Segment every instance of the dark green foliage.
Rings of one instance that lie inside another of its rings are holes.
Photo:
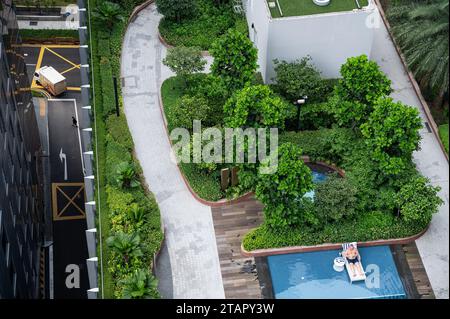
[[[317,216],[322,223],[335,222],[345,218],[351,217],[356,214],[357,188],[346,179],[335,176],[330,176],[327,180],[322,183],[319,183],[315,188],[315,195],[314,197],[315,209]]]
[[[312,177],[311,171],[305,164],[301,158],[302,150],[296,145],[289,143],[284,143],[278,149],[278,154],[274,155],[278,157],[278,165],[275,171],[270,173],[259,170],[258,179],[256,189],[256,196],[264,205],[265,222],[268,226],[278,228],[276,227],[297,226],[310,222],[311,216],[310,205],[307,203],[311,200],[303,196],[313,188]],[[269,164],[263,163],[260,167],[265,168],[269,168]]]
[[[212,74],[222,79],[226,85],[228,89],[232,91],[241,89],[253,81],[257,66],[257,51],[252,42],[243,34],[237,31],[230,29],[226,34],[214,42],[210,51],[210,52],[214,58],[214,61],[211,67]]]
[[[391,92],[391,82],[381,70],[375,62],[368,60],[367,56],[363,55],[357,57],[349,58],[346,63],[342,66],[340,72],[342,77],[335,88],[335,95],[330,101],[337,122],[343,126],[350,126],[354,128],[365,122],[372,111],[375,104],[379,97],[388,96]]]
[[[125,162],[122,162],[117,165],[116,172],[116,180],[120,188],[133,188],[141,186],[137,178],[135,169],[133,165],[129,163]]]
[[[93,21],[101,28],[105,30],[110,30],[116,22],[125,20],[121,6],[117,3],[108,1],[102,1],[92,12]]]
[[[308,96],[308,100],[313,102],[316,101],[323,101],[323,93],[325,89],[325,86],[319,72],[311,63],[311,57],[306,57],[291,63],[275,60],[276,82],[275,86],[277,91],[283,96],[290,101],[293,102],[305,96]]]
[[[395,175],[401,172],[411,160],[412,152],[418,149],[420,138],[419,130],[422,126],[418,110],[414,108],[404,105],[400,102],[396,103],[390,98],[381,98],[375,103],[374,110],[370,115],[368,121],[361,126],[361,131],[366,141],[368,148],[372,150],[372,157],[378,162],[380,169],[387,175]]]
[[[153,299],[153,297],[159,295],[157,288],[158,288],[158,281],[148,270],[138,269],[133,273],[128,276],[122,280],[121,284],[123,285],[122,298],[125,299]]]
[[[194,16],[196,12],[196,1],[190,0],[156,0],[157,9],[166,19],[175,21],[179,23],[183,19],[190,18]]]

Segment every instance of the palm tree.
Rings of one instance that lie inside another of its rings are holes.
[[[106,27],[110,30],[114,24],[114,22],[118,20],[120,21],[124,21],[124,18],[122,14],[123,11],[119,4],[107,1],[103,1],[92,13],[92,15],[95,19],[98,24]]]
[[[157,285],[158,287],[158,282],[156,278],[145,270],[139,269],[129,276],[125,278],[122,282],[123,286],[122,297],[124,299],[151,299],[158,296]]]
[[[448,49],[449,43],[448,37],[449,29],[449,0],[411,1],[407,0],[404,5],[393,6],[388,13],[389,19],[393,21],[395,26],[392,29],[406,58],[408,65],[422,86],[427,86],[438,92],[438,106],[441,106],[444,95],[448,94],[449,78],[449,53]]]
[[[143,255],[141,248],[141,244],[139,234],[135,233],[128,234],[120,232],[108,238],[106,242],[108,246],[113,250],[119,254],[122,255],[125,263],[129,262],[130,258],[135,257],[139,257]]]

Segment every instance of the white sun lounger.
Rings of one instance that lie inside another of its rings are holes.
[[[345,266],[351,282],[362,281],[366,279],[364,268],[361,262],[360,256],[358,256],[359,263],[363,271],[363,273],[361,276],[357,271],[356,276],[353,276],[353,274],[350,268],[349,263],[346,257],[345,256],[344,252],[346,252],[348,248],[352,245],[357,249],[357,245],[356,241],[351,243],[346,243],[342,244],[342,246],[343,250],[341,254],[345,261]]]

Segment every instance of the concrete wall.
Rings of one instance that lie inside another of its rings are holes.
[[[258,49],[258,60],[259,70],[261,73],[264,80],[266,78],[267,58],[268,52],[267,52],[269,36],[269,26],[271,19],[270,12],[266,3],[266,0],[246,0],[242,2],[246,7],[246,15],[249,28],[249,34],[250,38]]]
[[[259,52],[259,60],[260,70],[266,82],[270,82],[275,76],[273,60],[278,59],[290,62],[308,55],[312,56],[312,61],[321,72],[325,78],[338,78],[340,66],[350,57],[365,54],[370,57],[373,39],[373,14],[377,7],[372,3],[363,10],[281,18],[272,19],[265,0],[248,0],[247,7],[247,20],[249,25],[250,37],[253,41],[253,34],[252,23],[257,31],[257,45]]]

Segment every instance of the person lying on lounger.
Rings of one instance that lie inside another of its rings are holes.
[[[364,272],[361,264],[360,262],[360,258],[361,258],[357,249],[352,245],[351,244],[347,250],[343,252],[343,254],[346,259],[348,263],[348,265],[354,277],[356,277],[358,272],[359,276],[364,276]]]

